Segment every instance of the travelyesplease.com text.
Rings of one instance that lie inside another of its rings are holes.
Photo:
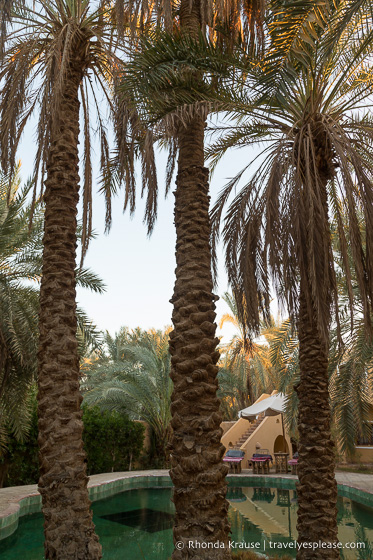
[[[322,541],[312,542],[300,542],[296,541],[282,542],[266,540],[259,542],[231,541],[227,544],[219,541],[215,542],[194,540],[189,540],[187,541],[179,541],[175,544],[176,548],[180,550],[185,548],[194,549],[221,549],[228,548],[233,550],[236,549],[243,549],[260,550],[264,551],[269,549],[276,550],[291,550],[310,549],[314,550],[321,549],[342,549],[361,550],[365,549],[365,542],[351,542],[343,543],[338,541],[334,542],[326,542]]]

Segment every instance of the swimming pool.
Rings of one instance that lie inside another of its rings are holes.
[[[133,488],[93,502],[94,521],[104,550],[103,560],[121,560],[125,557],[134,560],[166,560],[170,557],[173,547],[172,535],[173,507],[171,500],[171,489],[164,480],[161,487]],[[229,519],[232,530],[232,540],[238,543],[259,543],[258,552],[275,552],[280,556],[286,553],[295,558],[296,550],[289,548],[296,538],[296,515],[297,503],[294,482],[290,480],[272,487],[250,480],[243,485],[243,479],[231,480],[227,496],[230,502]],[[373,556],[373,509],[369,506],[345,496],[338,496],[338,509],[339,538],[342,543],[365,543],[365,548],[349,550],[344,549],[342,558],[350,560],[371,560]],[[43,556],[43,519],[41,513],[34,513],[20,518],[18,528],[14,533],[0,541],[0,559],[5,560],[15,560],[21,558],[29,560],[41,560]],[[133,485],[141,486],[140,481],[133,481]],[[265,480],[266,485],[273,481]],[[147,485],[151,485],[151,481],[147,481]]]

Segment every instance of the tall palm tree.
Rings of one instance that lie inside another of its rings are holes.
[[[372,251],[373,199],[371,164],[373,124],[370,114],[362,109],[369,99],[371,88],[371,54],[369,41],[362,42],[354,20],[347,22],[343,32],[332,41],[322,17],[316,11],[313,18],[307,16],[298,39],[294,39],[285,58],[272,51],[264,67],[269,73],[259,76],[254,72],[232,102],[240,123],[229,128],[210,149],[210,154],[217,159],[231,146],[243,146],[261,142],[263,159],[252,177],[230,204],[223,231],[230,282],[234,290],[243,295],[246,304],[237,310],[251,329],[259,329],[259,308],[269,317],[269,272],[279,297],[289,310],[293,323],[298,323],[300,380],[296,388],[299,400],[299,431],[298,540],[300,544],[323,540],[331,547],[314,551],[301,547],[297,554],[298,559],[338,558],[339,552],[333,545],[337,540],[336,506],[337,490],[334,475],[334,447],[330,431],[330,411],[328,385],[328,337],[332,311],[338,323],[338,295],[329,215],[334,217],[340,242],[343,268],[352,305],[351,269],[348,260],[347,241],[342,222],[342,213],[347,216],[351,242],[351,249],[366,327],[370,329],[370,316],[373,294],[373,255]],[[224,189],[213,211],[213,220],[217,229],[226,202],[237,182],[238,177]],[[367,225],[364,243],[358,226],[358,210],[363,213]],[[279,14],[278,27],[288,21],[286,11]]]
[[[348,289],[340,262],[342,258],[338,238],[335,239],[334,248],[335,257],[337,261],[337,282],[340,306],[342,310],[341,316],[340,335],[343,341],[342,347],[338,343],[338,333],[336,328],[331,331],[331,352],[329,360],[331,401],[332,415],[338,438],[338,446],[341,451],[350,455],[354,455],[356,442],[369,428],[368,420],[373,396],[373,372],[372,368],[373,352],[373,341],[367,329],[364,319],[363,306],[357,284],[355,267],[354,269],[348,230],[345,225],[348,242],[348,254],[351,267],[351,274],[352,290],[354,298],[352,307],[348,305],[349,299]],[[366,236],[366,227],[363,215],[358,215],[359,226],[363,240]]]
[[[82,386],[84,394],[84,402],[89,405],[98,404],[103,410],[124,410],[131,418],[145,421],[152,429],[155,439],[155,452],[158,459],[165,463],[170,434],[172,382],[170,378],[170,357],[168,348],[170,327],[162,331],[152,330],[146,331],[121,329],[120,334],[113,339],[107,332],[105,342],[109,349],[110,356],[103,355],[89,367],[84,366],[84,380]],[[113,344],[115,339],[118,344]]]
[[[131,99],[148,124],[147,143],[159,140],[170,148],[166,183],[168,191],[175,166],[177,167],[174,211],[176,234],[176,279],[172,298],[174,331],[170,334],[171,376],[174,383],[172,402],[171,478],[174,484],[173,500],[175,504],[174,542],[184,542],[185,550],[174,550],[173,560],[187,557],[210,558],[210,550],[201,548],[197,552],[187,547],[190,540],[228,543],[229,526],[227,520],[228,503],[225,499],[227,467],[223,463],[224,448],[220,441],[221,436],[219,402],[216,395],[219,352],[217,348],[215,302],[217,298],[213,292],[209,207],[209,170],[205,167],[204,150],[205,125],[210,105],[195,107],[183,114],[178,111],[173,102],[175,92],[164,65],[164,54],[168,55],[168,35],[155,45],[143,40],[143,51],[127,68],[120,90],[126,100]],[[197,43],[210,33],[218,38],[218,43],[227,50],[238,37],[246,47],[253,44],[256,38],[261,45],[264,2],[220,2],[194,0],[180,0],[174,13],[175,19],[164,27],[173,37],[191,44]],[[179,73],[186,96],[195,82],[203,82],[201,71],[183,70]],[[227,548],[214,550],[215,558],[223,560],[230,556]],[[172,5],[167,3],[168,13],[172,14]],[[165,2],[160,5],[166,14]],[[118,131],[123,135],[123,126]]]
[[[222,460],[225,450],[221,442],[221,421],[220,404],[216,394],[219,352],[217,348],[219,340],[216,336],[216,317],[211,264],[209,205],[209,172],[204,163],[204,146],[205,116],[195,114],[185,126],[181,126],[177,135],[178,155],[174,213],[176,233],[176,277],[173,295],[171,299],[173,306],[172,321],[175,328],[170,335],[171,375],[174,385],[171,409],[172,414],[171,465],[170,475],[174,485],[173,499],[175,507],[174,541],[184,543],[188,549],[187,556],[185,552],[175,549],[172,558],[176,560],[189,557],[202,559],[212,557],[208,550],[201,548],[197,553],[187,546],[191,539],[202,543],[208,541],[228,544],[229,528],[227,517],[228,503],[225,498],[227,469]],[[202,28],[203,4],[198,0],[180,0],[180,32],[197,39]],[[214,550],[214,557],[218,560],[226,560],[230,554],[227,548]]]
[[[333,431],[338,444],[338,450],[352,456],[355,452],[356,439],[369,427],[368,421],[372,394],[372,365],[373,349],[372,340],[367,332],[361,300],[356,281],[356,273],[354,269],[348,230],[346,226],[346,234],[353,292],[353,307],[349,309],[349,299],[348,288],[343,268],[341,251],[338,236],[334,234],[338,224],[332,223],[331,228],[334,260],[336,264],[336,274],[340,315],[340,326],[335,325],[330,331],[328,364],[329,388]],[[299,382],[299,346],[297,334],[290,321],[286,320],[273,338],[271,345],[271,361],[279,372],[280,390],[288,395],[285,413],[285,419],[291,432],[295,433],[298,410],[298,401],[294,388]],[[358,215],[362,238],[366,236],[363,217]],[[342,338],[343,344],[339,344]]]
[[[354,319],[352,332],[350,313],[342,313],[340,334],[336,327],[330,330],[328,365],[329,388],[332,424],[332,432],[338,444],[338,451],[353,456],[357,439],[369,431],[368,421],[372,396],[372,366],[373,350],[372,339],[367,335],[358,295],[355,302],[356,315]],[[297,334],[291,326],[291,322],[286,320],[274,336],[270,348],[271,360],[279,375],[279,390],[287,395],[284,417],[289,431],[298,439],[297,429],[298,401],[295,389],[299,383],[299,344]],[[344,308],[344,297],[349,297],[339,290],[339,297],[340,309]],[[343,346],[339,344],[339,335],[343,338]]]
[[[37,205],[31,230],[29,224],[32,205],[26,200],[31,188],[30,184],[20,188],[19,168],[12,179],[0,175],[0,354],[0,446],[7,441],[7,433],[12,432],[17,439],[23,439],[29,427],[30,409],[28,405],[30,389],[36,381],[38,332],[39,288],[42,266],[43,211],[41,203]],[[81,347],[82,340],[97,344],[97,332],[83,311],[77,308],[78,326],[78,338]],[[76,271],[77,283],[102,294],[104,288],[101,280],[89,270],[82,268]]]
[[[104,179],[103,187],[107,193],[110,175],[109,148],[97,92],[91,87],[95,79],[105,100],[112,85],[112,73],[119,63],[112,50],[113,32],[109,25],[113,8],[100,1],[94,10],[88,0],[40,0],[34,4],[26,2],[22,11],[15,11],[12,20],[14,25],[9,32],[1,67],[0,80],[4,85],[0,95],[0,140],[1,164],[6,173],[14,168],[17,147],[25,125],[31,115],[39,109],[35,186],[39,167],[46,177],[43,197],[45,208],[43,265],[40,295],[38,378],[39,439],[41,474],[39,485],[45,522],[45,554],[47,558],[78,558],[97,559],[101,557],[101,547],[95,534],[87,488],[86,466],[82,440],[81,397],[79,390],[79,365],[75,295],[75,269],[77,224],[76,219],[79,190],[78,155],[80,107],[84,118],[84,169],[82,254],[86,251],[91,225],[91,173],[89,103],[95,104],[101,142],[101,166]]]
[[[29,188],[19,189],[20,181],[17,168],[17,173],[10,181],[9,203],[7,194],[10,178],[0,175],[0,333],[0,447],[6,444],[8,432],[12,430],[17,438],[23,438],[29,426],[29,408],[27,404],[29,389],[35,378],[36,368],[38,296],[38,290],[27,282],[37,274],[37,247],[42,229],[42,222],[40,212],[36,215],[32,230],[28,228],[29,215],[25,201]]]

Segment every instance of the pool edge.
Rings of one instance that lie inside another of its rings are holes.
[[[88,484],[89,496],[92,502],[109,497],[120,492],[132,489],[147,488],[150,482],[152,487],[168,487],[172,485],[168,471],[136,471],[120,473],[108,473],[91,476]],[[15,487],[0,489],[0,496],[8,492],[9,498],[5,508],[0,511],[0,540],[6,538],[17,530],[19,518],[28,514],[40,511],[41,498],[36,485],[26,487]],[[298,478],[287,475],[253,475],[244,473],[240,474],[231,474],[227,476],[228,486],[233,486],[238,481],[243,485],[256,481],[261,485],[291,489],[295,489]],[[338,482],[338,490],[340,495],[368,506],[373,507],[373,493],[344,482]],[[27,494],[20,494],[23,488],[28,488]]]

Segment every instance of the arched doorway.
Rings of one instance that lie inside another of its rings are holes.
[[[284,452],[284,448],[286,453],[289,453],[289,450],[288,445],[286,441],[282,435],[280,435],[275,439],[274,446],[274,453],[277,453]]]

